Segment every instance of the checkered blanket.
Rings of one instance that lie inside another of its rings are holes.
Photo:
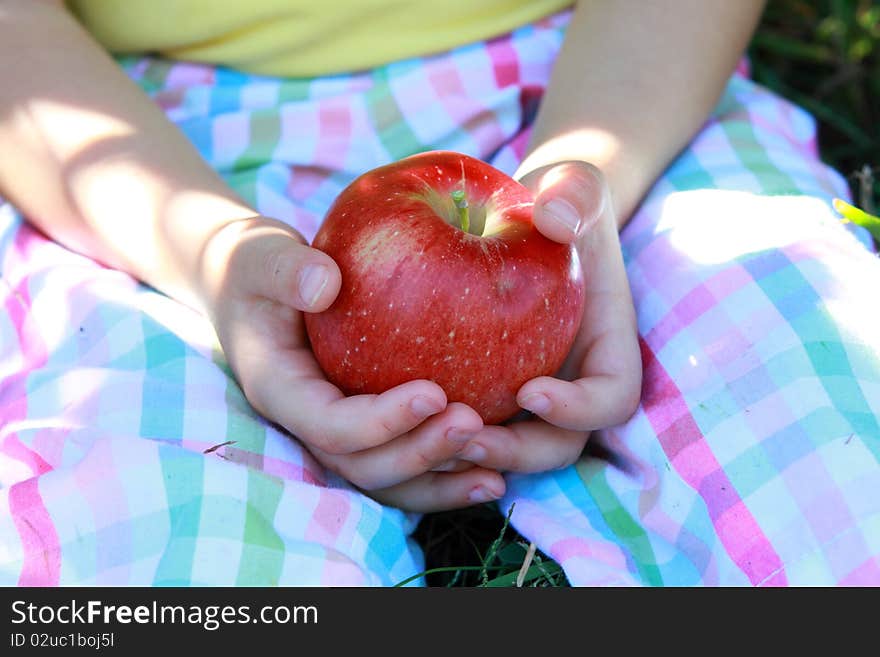
[[[500,513],[514,504],[514,528],[560,563],[574,585],[817,585],[880,584],[880,349],[877,258],[835,218],[829,200],[847,195],[845,180],[818,160],[813,121],[805,112],[754,84],[741,72],[732,78],[710,121],[656,184],[621,237],[638,315],[645,375],[641,409],[628,423],[596,434],[577,465],[547,474],[510,476]],[[0,485],[0,585],[393,585],[423,570],[423,556],[410,536],[419,517],[383,507],[320,467],[296,441],[254,413],[235,383],[205,319],[124,275],[66,250],[28,226],[9,204],[0,205]],[[563,36],[568,15],[561,14],[491,41],[354,75],[282,80],[148,58],[124,59],[119,63],[157,102],[228,182],[263,214],[285,220],[311,239],[334,196],[357,175],[371,168],[426,149],[456,149],[514,171]]]

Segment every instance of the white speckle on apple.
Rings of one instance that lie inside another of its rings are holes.
[[[454,339],[455,335],[455,330],[453,330],[448,333],[448,337],[450,340]]]
[[[394,332],[396,333],[394,334],[399,334],[400,332],[400,327],[396,327]]]
[[[485,354],[486,358],[487,357],[490,355],[490,351],[492,350],[487,350]]]
[[[467,286],[464,291],[465,296],[466,295],[469,294],[470,290],[469,286],[468,288]]]
[[[504,330],[503,334],[502,332],[501,340],[505,340],[508,336],[508,334],[507,330]]]
[[[426,339],[422,336],[417,336],[415,339],[416,344],[422,344],[425,340]]]
[[[548,298],[545,297],[544,300],[545,309],[549,310],[549,306],[550,306]]]
[[[452,355],[448,355],[443,358],[444,363],[445,362],[448,362],[452,360],[453,358],[453,356]]]
[[[390,309],[393,309],[394,305],[393,302],[391,302],[388,304],[388,308]]]
[[[366,336],[362,336],[360,339],[360,341],[361,343],[366,342]]]

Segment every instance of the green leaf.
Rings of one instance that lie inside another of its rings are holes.
[[[880,218],[873,216],[854,206],[836,197],[833,201],[833,206],[837,212],[841,214],[843,218],[868,230],[875,240],[880,240]]]

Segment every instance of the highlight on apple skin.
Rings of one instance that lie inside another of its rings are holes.
[[[443,388],[450,402],[461,401],[476,410],[487,424],[500,424],[520,411],[514,396],[526,380],[558,372],[572,345],[583,315],[584,281],[576,247],[544,238],[532,223],[533,195],[524,186],[483,161],[452,151],[429,151],[372,170],[355,179],[336,199],[311,245],[333,257],[342,272],[342,286],[336,301],[324,312],[305,315],[306,328],[316,358],[329,380],[347,394],[378,393],[413,379],[431,379]]]

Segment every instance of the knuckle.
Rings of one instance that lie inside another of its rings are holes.
[[[592,163],[588,162],[581,162],[581,170],[585,178],[592,179],[592,182],[594,182],[601,186],[605,186],[605,175],[601,169]]]
[[[316,456],[324,467],[340,477],[344,479],[356,487],[363,490],[372,490],[379,487],[376,478],[359,466],[358,460],[345,456],[332,455],[327,453]]]
[[[559,463],[555,469],[561,470],[575,464],[580,458],[588,438],[588,433],[584,433],[583,440],[574,442],[569,448],[565,450]]]
[[[287,255],[280,249],[272,249],[265,255],[263,263],[264,273],[270,283],[270,288],[275,298],[283,298],[285,291],[284,280],[287,267]]]
[[[344,442],[338,434],[323,427],[312,427],[308,434],[308,441],[326,453],[335,456],[341,456],[349,452],[344,443]]]
[[[431,453],[427,452],[423,449],[414,449],[409,457],[412,465],[419,473],[423,473],[429,471],[442,462],[442,459],[435,458]]]
[[[374,487],[373,482],[369,476],[358,468],[354,467],[351,461],[345,458],[332,458],[327,460],[332,464],[328,467],[334,472],[356,487],[365,490],[369,490]]]
[[[641,385],[634,383],[626,386],[622,394],[620,420],[622,422],[626,422],[635,415],[639,408],[641,403]]]
[[[382,487],[379,481],[368,473],[360,472],[355,468],[346,473],[339,473],[347,480],[359,489],[366,491],[372,491],[382,488]]]
[[[524,461],[514,447],[510,446],[498,447],[494,450],[493,457],[495,469],[516,472],[520,472],[524,471]]]
[[[398,436],[401,432],[400,428],[393,418],[387,417],[381,417],[376,420],[371,433],[371,436],[378,440],[386,441]]]
[[[265,417],[271,417],[269,398],[267,396],[267,392],[264,386],[260,385],[259,380],[255,380],[248,376],[244,376],[236,373],[235,377],[238,382],[241,391],[249,405],[261,415]]]
[[[598,195],[606,186],[606,178],[604,172],[597,166],[587,161],[577,160],[569,163],[568,173],[592,195]]]

